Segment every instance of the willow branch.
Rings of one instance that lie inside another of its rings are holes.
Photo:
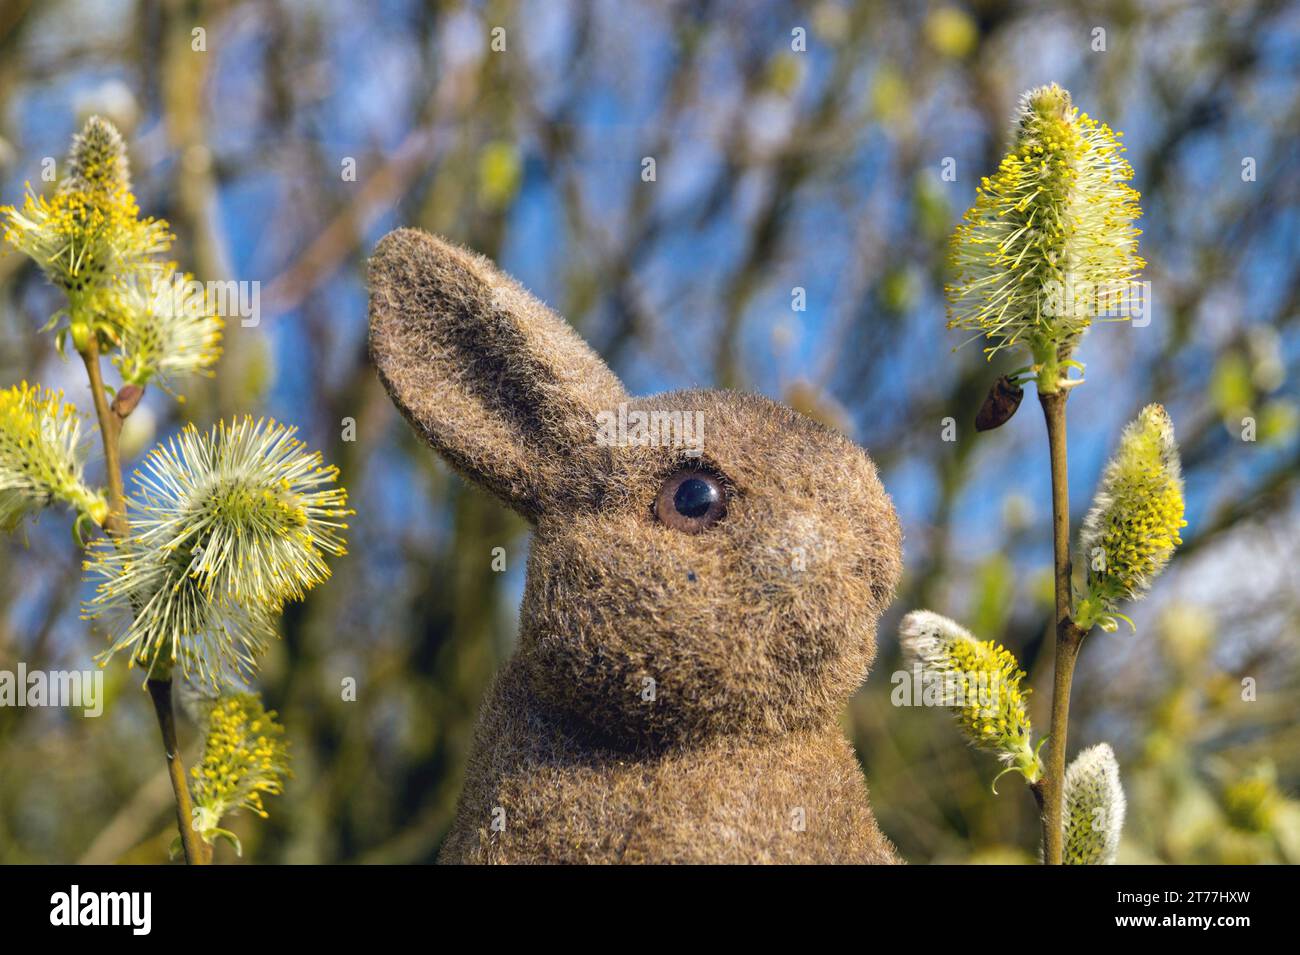
[[[1063,788],[1066,760],[1069,704],[1074,668],[1084,633],[1073,622],[1072,568],[1069,543],[1070,537],[1066,425],[1066,406],[1069,390],[1060,389],[1055,392],[1038,394],[1045,418],[1049,447],[1052,492],[1055,612],[1054,623],[1055,647],[1052,705],[1044,776],[1032,787],[1041,811],[1043,843],[1043,862],[1058,866],[1062,861],[1063,839]]]
[[[80,351],[87,372],[103,447],[109,498],[109,512],[104,523],[105,533],[116,542],[129,534],[119,443],[122,424],[139,402],[143,392],[138,386],[128,384],[121,388],[110,407],[105,392],[97,336],[91,333],[88,343]],[[171,678],[149,679],[147,684],[162,735],[169,776],[176,802],[179,830],[186,861],[191,864],[204,864],[210,860],[200,836],[191,826],[192,804],[183,762],[176,737]]]
[[[167,763],[168,774],[176,800],[177,822],[185,858],[188,864],[209,864],[210,856],[199,834],[193,827],[193,807],[176,733],[172,694],[172,680],[168,679],[148,679],[147,686],[160,727]]]
[[[116,541],[127,535],[128,529],[125,511],[125,498],[119,447],[119,440],[123,417],[118,415],[108,404],[100,365],[98,343],[95,336],[91,334],[89,343],[80,352],[87,371],[95,411],[101,436],[104,454],[109,498],[109,512],[104,524],[105,532]]]

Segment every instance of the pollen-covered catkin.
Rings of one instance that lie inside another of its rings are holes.
[[[993,641],[980,641],[955,622],[931,611],[916,611],[906,615],[900,627],[901,641],[908,656],[923,667],[925,679],[939,684],[943,688],[942,704],[953,708],[959,726],[972,746],[995,753],[1003,764],[1022,773],[1029,782],[1035,781],[1042,771],[1032,742],[1027,700],[1030,690],[1020,688],[1025,675],[1012,653]]]
[[[81,480],[85,455],[80,416],[72,405],[63,401],[63,395],[24,383],[0,391],[0,530],[11,531],[25,518],[60,500],[98,522],[106,518],[108,507],[102,495],[89,489]]]
[[[1118,449],[1106,467],[1097,494],[1083,524],[1080,537],[1081,557],[1088,569],[1086,589],[1078,604],[1076,622],[1084,631],[1095,625],[1114,631],[1119,602],[1141,598],[1182,541],[1179,532],[1185,525],[1183,485],[1179,455],[1171,421],[1163,406],[1150,404],[1123,431]]]
[[[137,282],[126,287],[123,294],[130,320],[123,323],[120,329],[119,352],[112,358],[126,382],[142,386],[153,382],[169,392],[175,379],[192,374],[207,374],[220,356],[223,322],[206,290],[189,275],[168,267],[158,273],[149,284]]]
[[[224,817],[245,809],[265,819],[268,814],[262,797],[281,794],[285,777],[289,775],[288,745],[274,711],[266,711],[259,697],[251,693],[235,693],[218,699],[207,716],[207,729],[202,760],[190,770],[190,784],[195,810],[195,827],[210,845],[217,835],[228,836],[238,846],[238,841],[219,826]]]
[[[130,183],[124,142],[109,122],[93,116],[75,139],[65,165],[69,171],[51,197],[36,194],[29,185],[21,210],[12,206],[0,207],[4,240],[34,260],[50,281],[67,294],[69,316],[84,329],[92,324],[111,341],[117,341],[122,326],[130,321],[131,311],[125,296],[134,282],[147,281],[160,266],[153,257],[169,249],[172,239],[165,222],[150,217],[142,218]]]
[[[1039,390],[1050,393],[1059,387],[1060,363],[1068,359],[1079,337],[1097,317],[1110,312],[1146,263],[1137,255],[1139,194],[1127,184],[1134,172],[1124,157],[1119,134],[1074,107],[1069,92],[1054,84],[1026,92],[1013,123],[1014,145],[993,176],[982,179],[975,201],[952,236],[950,259],[952,279],[947,288],[949,326],[986,338],[988,355],[1013,346],[1024,349],[1037,367]]]
[[[344,555],[348,493],[337,483],[338,471],[295,437],[296,429],[272,421],[245,419],[223,422],[204,434],[192,425],[148,455],[143,471],[136,472],[137,492],[130,501],[131,531],[126,540],[97,544],[88,569],[101,580],[95,596],[85,607],[88,616],[113,622],[113,644],[104,657],[129,649],[133,662],[152,668],[163,651],[191,678],[213,686],[252,672],[273,631],[273,615],[331,575],[327,558]]]

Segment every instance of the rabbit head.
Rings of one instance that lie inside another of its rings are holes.
[[[893,508],[867,455],[849,439],[773,401],[739,393],[693,390],[635,399],[571,328],[483,257],[416,230],[398,230],[382,240],[371,262],[371,352],[381,378],[410,424],[454,467],[520,513],[534,525],[517,657],[537,698],[604,735],[628,745],[670,745],[717,734],[758,737],[825,725],[835,720],[874,658],[876,620],[891,599],[900,571],[900,530]]]

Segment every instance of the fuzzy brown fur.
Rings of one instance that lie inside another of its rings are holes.
[[[838,726],[839,715],[873,661],[875,622],[892,597],[901,567],[898,519],[867,455],[844,437],[764,397],[695,390],[634,399],[570,327],[482,257],[415,230],[398,230],[382,240],[371,263],[371,351],[383,382],[412,425],[462,474],[498,495],[535,525],[517,648],[484,703],[458,812],[440,859],[455,862],[897,862],[893,848],[875,825],[858,762]],[[703,415],[703,455],[697,459],[672,446],[606,446],[597,441],[596,415],[628,409]],[[688,534],[659,522],[652,506],[664,481],[679,469],[697,467],[715,474],[729,493],[725,518],[700,534]]]

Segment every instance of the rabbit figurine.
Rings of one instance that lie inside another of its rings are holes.
[[[901,568],[899,522],[869,457],[844,436],[766,398],[723,391],[690,390],[634,398],[573,329],[485,258],[415,229],[401,229],[383,238],[370,263],[370,348],[373,361],[394,402],[418,433],[461,474],[500,497],[534,527],[517,649],[496,679],[481,710],[458,810],[438,861],[458,863],[749,862],[899,863],[874,819],[860,767],[838,721],[874,657],[876,620],[892,598]],[[696,422],[689,441],[665,440],[652,428],[623,426],[648,421],[671,433],[679,421]]]

